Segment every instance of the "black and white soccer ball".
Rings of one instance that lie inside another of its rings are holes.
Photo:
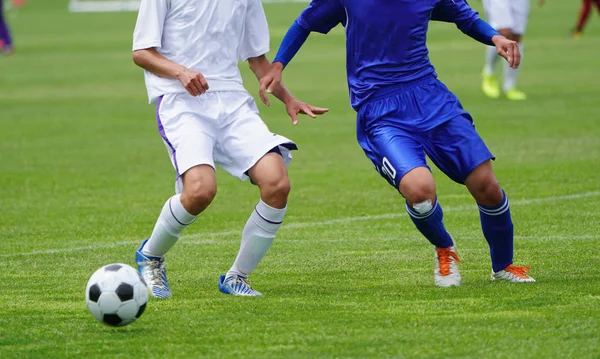
[[[90,278],[87,284],[85,297],[88,309],[93,316],[99,321],[107,325],[114,326],[123,326],[132,323],[141,316],[146,307],[148,299],[148,290],[145,282],[137,270],[128,265],[120,263],[116,263],[107,265],[97,270]]]

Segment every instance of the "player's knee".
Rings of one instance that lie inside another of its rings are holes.
[[[262,182],[259,186],[263,197],[275,197],[279,199],[287,200],[287,198],[291,190],[291,185],[288,176],[277,176],[279,177],[272,178]]]
[[[492,175],[483,178],[474,185],[470,190],[477,202],[481,204],[494,206],[502,202],[504,196],[498,180]]]
[[[213,200],[216,195],[216,186],[208,185],[203,185],[199,184],[192,185],[191,188],[184,188],[183,196],[186,202],[190,203],[191,206],[195,208],[206,208]]]
[[[404,175],[401,180],[398,189],[405,199],[411,204],[424,202],[428,200],[435,202],[436,196],[436,185],[429,169],[425,167],[417,167]]]
[[[430,203],[434,203],[436,195],[435,185],[424,183],[418,183],[411,186],[406,186],[406,188],[403,188],[401,193],[409,203],[414,207],[415,204],[423,204],[423,207],[429,201]]]

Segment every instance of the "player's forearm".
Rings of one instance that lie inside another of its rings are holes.
[[[177,78],[186,68],[169,60],[152,48],[150,49],[137,50],[133,52],[133,60],[136,65],[158,76],[166,78]]]
[[[465,30],[461,29],[465,34],[478,41],[482,43],[490,46],[494,46],[493,37],[499,35],[500,35],[495,29],[491,27],[488,23],[481,19],[477,19],[470,27],[470,28]]]
[[[259,81],[272,69],[271,64],[267,58],[263,54],[263,56],[248,59],[249,66]],[[281,83],[273,90],[272,94],[281,101],[285,103],[294,99],[294,98],[286,87]],[[274,69],[279,67],[283,70],[282,64],[278,63],[273,65]]]
[[[306,30],[295,21],[289,29],[283,39],[273,63],[281,63],[283,69],[290,62],[302,46],[310,34],[310,31]]]

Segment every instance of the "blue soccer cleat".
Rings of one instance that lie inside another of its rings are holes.
[[[140,273],[148,287],[149,294],[153,297],[162,299],[171,297],[172,295],[168,283],[166,275],[165,261],[164,257],[158,257],[148,256],[142,253],[142,249],[147,241],[146,239],[136,252],[136,262]]]
[[[256,290],[252,289],[246,277],[240,275],[236,275],[225,278],[225,275],[221,275],[219,279],[218,285],[219,289],[222,293],[231,295],[236,296],[262,296],[262,294]]]

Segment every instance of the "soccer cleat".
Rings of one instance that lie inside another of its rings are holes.
[[[491,98],[496,99],[500,97],[500,87],[497,78],[494,74],[488,74],[484,72],[482,75],[483,80],[482,83],[482,89],[485,95]]]
[[[445,248],[436,248],[434,279],[435,286],[443,287],[460,286],[461,282],[461,276],[458,267],[459,257],[457,256],[455,246]]]
[[[577,30],[578,29],[575,29],[570,32],[570,36],[574,39],[580,39],[582,35],[582,32]]]
[[[526,272],[531,269],[531,267],[517,266],[511,264],[504,269],[497,272],[492,272],[490,279],[493,281],[496,280],[506,280],[512,283],[516,283],[535,282],[535,279],[527,275]]]
[[[218,285],[219,289],[222,293],[231,295],[236,296],[262,296],[262,294],[251,287],[246,277],[239,275],[230,276],[225,279],[225,275],[221,275],[219,279]]]
[[[158,257],[148,256],[142,253],[142,249],[147,241],[146,239],[136,252],[136,262],[140,273],[148,287],[149,294],[154,297],[162,299],[171,297],[172,295],[168,283],[166,275],[165,261],[164,257]]]
[[[523,92],[513,88],[514,89],[510,89],[505,92],[505,95],[508,100],[519,101],[526,100],[527,98],[526,94]]]

